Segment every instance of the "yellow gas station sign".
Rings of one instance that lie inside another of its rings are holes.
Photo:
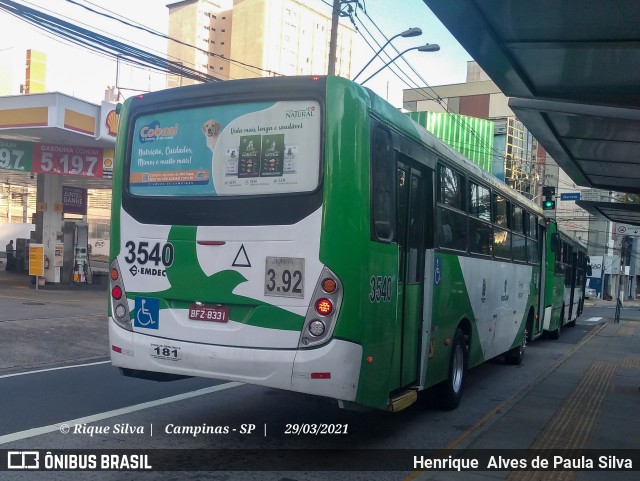
[[[29,276],[45,276],[44,267],[44,246],[41,244],[33,244],[33,243],[29,245]]]

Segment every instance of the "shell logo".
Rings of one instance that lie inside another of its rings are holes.
[[[107,115],[105,120],[105,124],[109,135],[115,137],[117,133],[119,119],[119,115],[117,114],[115,110],[111,110]]]

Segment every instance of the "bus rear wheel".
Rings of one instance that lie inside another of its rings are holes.
[[[571,321],[567,323],[567,326],[571,327],[575,327],[577,318],[580,315],[581,311],[581,300],[578,301],[578,306],[577,311],[575,317]]]
[[[505,357],[506,362],[511,365],[520,365],[523,361],[529,335],[526,327],[523,333],[522,341],[520,345],[506,352]]]
[[[560,337],[560,333],[564,318],[565,308],[563,304],[561,311],[560,317],[557,329],[554,330],[549,332],[549,337],[554,340],[558,340]]]
[[[450,410],[456,409],[460,402],[462,395],[464,377],[467,361],[467,350],[464,333],[461,329],[457,329],[454,336],[450,358],[448,377],[449,378],[440,385],[439,397],[441,406],[445,409]]]

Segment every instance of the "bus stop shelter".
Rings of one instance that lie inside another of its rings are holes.
[[[505,94],[510,97],[509,106],[565,172],[580,186],[640,194],[640,90],[637,85],[640,73],[640,3],[635,0],[621,0],[614,3],[576,0],[423,0],[427,5]],[[638,208],[623,204],[612,208],[610,203],[581,201],[577,204],[592,213],[616,222],[640,225]]]

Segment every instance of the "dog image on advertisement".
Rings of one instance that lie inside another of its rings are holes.
[[[202,128],[202,130],[205,136],[208,148],[213,152],[217,141],[221,132],[221,126],[216,120],[210,119],[205,122]]]

